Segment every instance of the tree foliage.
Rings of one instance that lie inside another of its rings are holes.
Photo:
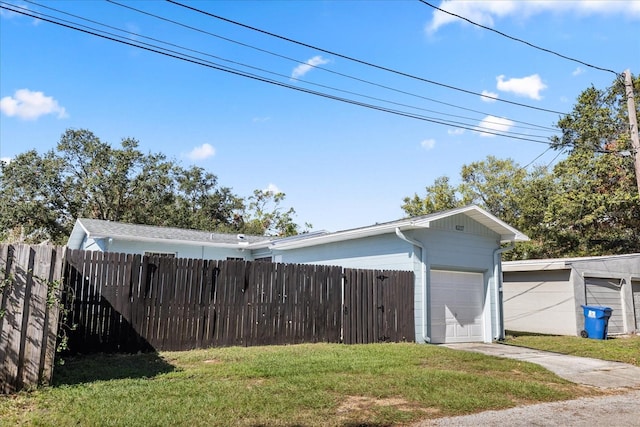
[[[410,216],[423,215],[443,209],[475,203],[527,234],[532,240],[519,246],[509,256],[516,258],[533,258],[616,254],[640,252],[640,200],[636,184],[630,136],[624,85],[617,79],[608,90],[589,88],[580,95],[572,112],[561,118],[557,125],[561,135],[551,138],[552,147],[566,152],[567,156],[551,170],[546,167],[523,168],[511,159],[500,159],[490,156],[483,160],[463,166],[460,173],[460,185],[452,186],[447,177],[438,177],[432,186],[426,186],[426,196],[405,197],[403,209]],[[640,92],[640,77],[633,80],[636,93]]]
[[[82,217],[124,222],[224,232],[240,232],[250,234],[273,234],[288,235],[297,233],[299,227],[293,220],[294,209],[283,211],[284,194],[265,196],[265,203],[259,205],[254,202],[255,194],[246,200],[233,193],[230,188],[220,186],[215,175],[199,167],[184,168],[161,153],[141,153],[137,139],[125,138],[117,149],[102,141],[88,130],[66,130],[55,149],[41,155],[33,150],[20,154],[10,162],[0,164],[0,230],[6,240],[32,242],[47,240],[62,243],[66,240],[76,218]],[[270,197],[275,203],[270,206],[266,202]]]

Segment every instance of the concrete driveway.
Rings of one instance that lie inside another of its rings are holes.
[[[565,355],[502,344],[464,343],[466,344],[447,344],[442,346],[463,351],[472,351],[494,356],[521,360],[538,364],[553,372],[557,375],[572,382],[605,389],[612,389],[610,395],[523,406],[497,411],[489,411],[463,416],[434,419],[416,423],[412,427],[443,426],[528,427],[535,426],[592,427],[600,425],[615,426],[640,426],[640,368],[627,364]]]
[[[640,388],[640,367],[622,363],[567,355],[496,343],[489,344],[481,343],[462,343],[458,344],[444,344],[443,346],[453,349],[477,352],[493,356],[522,360],[540,365],[553,372],[557,375],[572,382],[606,389],[613,388]]]

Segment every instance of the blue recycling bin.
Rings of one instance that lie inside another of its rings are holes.
[[[581,336],[585,338],[598,339],[602,340],[607,338],[608,322],[613,310],[611,308],[602,306],[592,306],[582,305],[584,316],[584,329],[581,333]]]

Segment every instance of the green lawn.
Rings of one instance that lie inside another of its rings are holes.
[[[605,340],[586,339],[581,337],[559,336],[539,335],[513,332],[509,332],[505,342],[508,344],[578,356],[596,358],[606,360],[617,361],[636,365],[640,367],[640,336],[634,336],[610,337]]]
[[[6,425],[61,426],[65,425],[146,426],[209,426],[302,425],[316,426],[397,425],[429,418],[465,414],[486,410],[507,408],[522,404],[569,399],[599,392],[572,384],[535,365],[520,361],[494,358],[475,353],[457,351],[431,345],[399,344],[357,345],[310,344],[306,345],[215,349],[131,355],[98,355],[67,359],[65,364],[56,368],[53,386],[0,398],[0,423]]]

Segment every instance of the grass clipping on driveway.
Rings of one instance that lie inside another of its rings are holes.
[[[520,361],[502,359],[430,345],[402,344],[342,345],[334,344],[308,344],[304,345],[215,349],[131,355],[96,355],[66,360],[65,365],[56,367],[53,386],[0,398],[0,425],[166,425],[211,426],[300,425],[308,426],[398,425],[425,419],[513,407],[517,405],[567,399],[598,393],[562,380],[539,366]]]

